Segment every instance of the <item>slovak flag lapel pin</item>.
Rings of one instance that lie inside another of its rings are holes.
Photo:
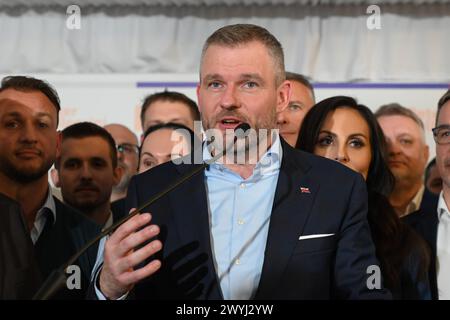
[[[307,187],[300,187],[300,192],[302,193],[309,194],[311,193],[309,188]]]

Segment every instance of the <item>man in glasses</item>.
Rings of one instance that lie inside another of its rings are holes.
[[[115,216],[121,216],[125,214],[125,198],[127,194],[128,186],[132,177],[138,172],[139,156],[139,152],[138,139],[134,133],[130,129],[123,125],[119,124],[108,124],[103,128],[110,133],[114,140],[116,145],[118,164],[122,169],[123,173],[120,182],[115,186],[113,188],[110,201],[111,201],[111,208]]]
[[[448,90],[438,102],[436,121],[436,125],[433,130],[433,134],[436,145],[436,163],[443,182],[442,190],[438,198],[435,199],[433,206],[415,213],[408,217],[407,222],[417,230],[428,243],[432,251],[429,276],[433,299],[446,300],[450,300],[450,209],[449,211],[450,203],[450,90]]]

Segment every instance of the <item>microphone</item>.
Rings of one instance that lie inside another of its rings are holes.
[[[149,206],[170,192],[202,171],[210,165],[222,157],[234,147],[238,139],[245,138],[248,134],[250,127],[249,123],[242,123],[234,129],[234,141],[227,148],[210,159],[204,162],[193,170],[168,186],[163,190],[152,197],[147,201],[128,215],[124,217],[102,232],[97,236],[87,243],[69,259],[67,263],[52,272],[38,291],[33,297],[33,300],[46,300],[50,298],[59,290],[63,287],[66,282],[67,276],[65,271],[69,266],[74,264],[77,259],[102,238],[111,233],[135,215],[140,214],[143,209]]]

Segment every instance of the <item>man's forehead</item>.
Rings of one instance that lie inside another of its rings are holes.
[[[136,144],[137,142],[137,138],[131,130],[130,130],[126,127],[122,125],[118,125],[114,124],[112,125],[108,125],[104,127],[106,131],[108,131],[111,135],[115,141],[115,142],[119,144],[125,142]]]
[[[383,128],[390,128],[397,132],[402,131],[418,131],[418,132],[422,131],[422,129],[418,123],[411,118],[407,116],[401,115],[383,115],[378,118],[378,120],[380,124]]]
[[[109,145],[107,141],[101,137],[95,136],[89,136],[91,137],[75,138],[71,137],[69,138],[65,138],[62,142],[62,149],[67,153],[76,153],[91,154],[96,155],[105,153],[109,155]]]
[[[448,100],[441,108],[439,112],[439,116],[438,120],[439,124],[450,124],[450,100]]]
[[[24,92],[11,89],[6,89],[0,93],[0,110],[3,112],[7,112],[13,109],[17,111],[21,111],[20,110],[32,113],[45,113],[52,114],[56,115],[56,109],[51,102],[45,95],[38,91],[28,91]]]

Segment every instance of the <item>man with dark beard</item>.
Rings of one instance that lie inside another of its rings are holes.
[[[42,80],[21,76],[8,76],[1,81],[0,93],[0,192],[20,204],[30,235],[41,274],[44,280],[55,269],[62,265],[89,240],[95,236],[100,230],[99,226],[88,219],[69,208],[53,197],[48,182],[48,171],[54,162],[59,146],[57,128],[60,105],[58,96],[54,89]],[[74,284],[66,287],[57,293],[57,298],[83,298],[96,255],[95,247],[77,260],[74,269]],[[0,260],[7,256],[7,252],[0,252]],[[22,250],[22,248],[11,248],[11,250]]]
[[[105,227],[111,226],[114,220],[111,211],[110,198],[113,187],[118,184],[121,179],[122,173],[122,167],[119,167],[114,140],[110,134],[103,128],[93,123],[87,122],[82,122],[71,125],[62,131],[61,152],[56,162],[56,167],[58,171],[59,180],[58,185],[61,189],[62,196],[65,203],[75,208],[93,220],[98,224]]]

